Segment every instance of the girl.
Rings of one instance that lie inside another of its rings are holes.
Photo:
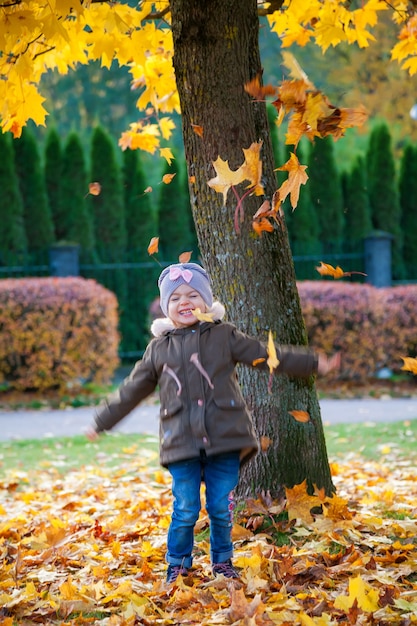
[[[114,396],[108,399],[96,412],[94,426],[86,434],[93,441],[99,432],[111,429],[159,386],[160,402],[160,462],[172,475],[173,511],[167,539],[167,582],[173,583],[180,574],[185,575],[192,564],[195,525],[201,508],[200,493],[201,481],[205,482],[207,510],[210,522],[210,547],[213,575],[221,574],[229,578],[239,578],[232,564],[233,548],[231,537],[233,504],[232,495],[238,482],[239,468],[258,452],[258,443],[250,415],[238,385],[235,369],[238,362],[267,371],[267,349],[263,343],[242,333],[234,325],[221,321],[225,313],[223,305],[214,301],[208,275],[200,265],[194,263],[172,264],[163,270],[158,281],[161,308],[166,318],[154,320],[151,330],[155,337],[149,344],[142,358]],[[340,356],[336,355],[330,359],[301,347],[277,346],[278,367],[275,372],[305,377],[317,372],[324,374],[340,365]]]

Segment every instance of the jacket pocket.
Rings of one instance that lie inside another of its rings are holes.
[[[236,409],[243,410],[246,406],[243,398],[229,397],[227,398],[214,398],[214,402],[216,406],[220,409],[225,410],[231,410]]]
[[[178,413],[182,409],[183,405],[180,397],[175,394],[171,394],[171,396],[161,405],[160,410],[160,419],[166,419],[172,417]]]

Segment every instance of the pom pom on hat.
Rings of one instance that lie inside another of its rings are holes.
[[[162,272],[158,280],[158,285],[160,292],[160,305],[161,309],[166,316],[168,315],[168,306],[169,300],[173,292],[182,284],[187,284],[198,292],[202,297],[205,303],[210,307],[212,306],[213,296],[208,276],[205,270],[199,265],[195,263],[184,263],[171,265],[165,268]]]

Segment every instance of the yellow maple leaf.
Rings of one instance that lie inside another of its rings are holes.
[[[243,149],[245,160],[240,169],[244,178],[249,181],[248,189],[253,187],[255,195],[264,195],[264,189],[262,183],[261,185],[262,170],[262,162],[260,158],[260,151],[262,147],[262,141],[258,143],[254,141],[248,149]]]
[[[159,121],[159,126],[161,130],[162,137],[167,140],[169,140],[172,135],[172,133],[175,128],[175,124],[172,120],[171,118],[166,117],[162,117]]]
[[[359,608],[365,612],[372,613],[379,609],[379,594],[378,590],[372,588],[371,585],[364,581],[359,574],[357,577],[349,579],[348,596],[341,595],[337,596],[334,602],[335,608],[341,609],[347,611],[352,607],[355,601],[356,601]]]
[[[417,375],[417,358],[407,357],[401,357],[404,362],[403,366],[400,368],[403,370],[412,372],[412,373]]]
[[[226,204],[227,194],[230,188],[239,184],[245,180],[245,175],[240,167],[236,172],[229,169],[228,161],[224,161],[220,156],[212,163],[217,175],[208,181],[208,185],[217,192],[222,194],[224,204]]]
[[[290,195],[290,200],[292,208],[295,209],[298,203],[300,189],[301,185],[306,183],[308,179],[308,176],[305,171],[307,167],[299,163],[298,159],[294,153],[291,153],[290,158],[282,167],[276,168],[281,171],[287,171],[289,172],[287,181],[284,182],[279,189],[279,196],[282,203],[285,199],[289,193]]]
[[[348,508],[348,502],[343,498],[339,496],[334,495],[330,498],[325,498],[325,505],[323,509],[324,516],[329,518],[335,521],[344,520],[348,520],[352,519],[353,515]]]
[[[271,331],[269,331],[267,348],[268,356],[267,363],[269,367],[271,375],[278,366],[280,362],[277,356],[275,345]]]
[[[323,263],[325,262],[320,262],[320,265],[316,267],[317,272],[321,275],[327,275],[331,276],[336,279],[340,279],[344,276],[344,272],[342,268],[338,265],[336,268],[329,264]]]
[[[311,523],[313,520],[311,513],[311,509],[322,504],[322,500],[315,495],[309,495],[307,492],[307,482],[305,479],[303,482],[291,488],[286,488],[287,507],[289,519],[299,519],[307,523]]]
[[[308,76],[302,68],[298,62],[293,54],[287,51],[282,51],[282,63],[290,72],[291,77],[296,80],[302,80],[310,89],[315,90],[315,86],[310,80]]]
[[[65,600],[72,600],[79,596],[77,587],[73,584],[71,575],[69,575],[66,581],[61,584],[59,588],[62,596]]]
[[[332,265],[321,262],[320,261],[320,265],[316,267],[316,269],[320,275],[327,275],[331,276],[335,279],[339,279],[346,276],[350,276],[353,274],[357,274],[361,275],[366,276],[366,274],[362,272],[356,271],[350,271],[346,272],[338,265],[335,269]]]
[[[202,313],[200,309],[201,308],[197,308],[193,310],[192,311],[193,315],[200,321],[211,322],[213,322],[213,314],[209,313]]]
[[[174,158],[171,149],[166,147],[167,148],[161,148],[159,152],[161,157],[166,159],[165,160],[167,161],[168,165],[171,165],[172,161]]]

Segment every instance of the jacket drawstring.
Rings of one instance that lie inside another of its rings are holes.
[[[163,367],[163,372],[165,372],[172,377],[175,381],[178,387],[177,394],[179,397],[182,391],[182,386],[180,381],[175,372],[165,363]]]
[[[193,353],[190,358],[190,362],[194,364],[198,370],[207,381],[210,388],[214,390],[214,386],[208,374],[199,361],[198,354],[199,353]]]

